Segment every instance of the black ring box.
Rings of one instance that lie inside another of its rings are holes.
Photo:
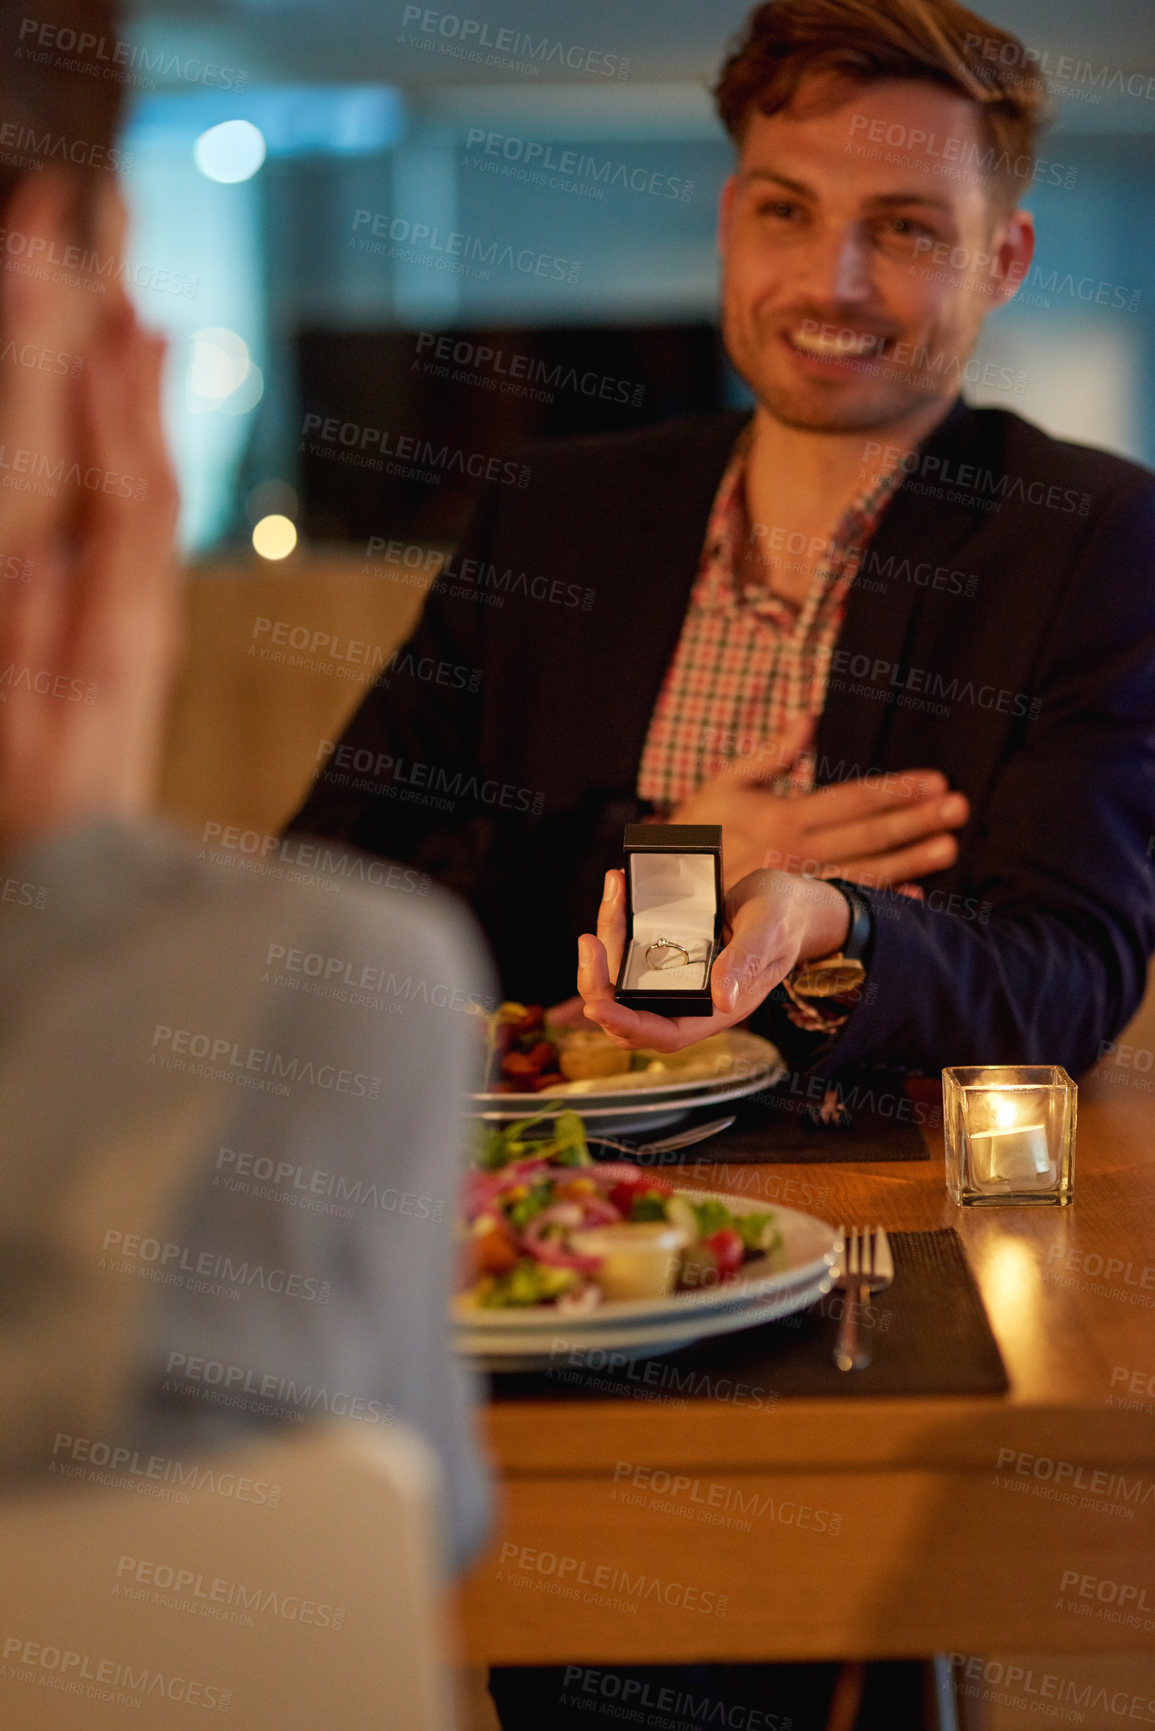
[[[615,992],[616,1000],[631,1008],[671,1017],[705,1017],[715,1013],[710,988],[711,967],[723,941],[722,825],[667,825],[635,823],[625,829],[627,936]],[[645,947],[653,944],[660,935],[691,950],[694,964],[703,965],[700,985],[678,987],[679,965],[650,970],[644,959]],[[640,973],[668,974],[670,983],[642,988],[635,984]]]

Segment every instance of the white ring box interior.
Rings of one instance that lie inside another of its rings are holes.
[[[633,936],[620,983],[628,991],[701,990],[706,984],[715,946],[716,898],[715,858],[709,853],[634,852],[628,858],[628,890],[633,911]],[[648,963],[646,950],[662,936],[689,952],[688,964],[675,950],[654,951]]]

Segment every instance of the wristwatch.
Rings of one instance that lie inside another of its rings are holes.
[[[842,894],[848,903],[851,923],[847,937],[840,950],[830,955],[799,964],[787,978],[792,990],[808,998],[836,997],[860,987],[864,981],[874,930],[873,914],[869,905],[849,882],[833,878],[825,880]]]

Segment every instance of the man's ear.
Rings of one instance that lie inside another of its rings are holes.
[[[1003,221],[996,233],[995,264],[993,275],[995,303],[1001,305],[1012,299],[1027,277],[1035,251],[1035,227],[1032,213],[1016,207]]]

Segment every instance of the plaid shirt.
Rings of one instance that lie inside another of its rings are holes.
[[[739,761],[777,792],[808,791],[813,787],[814,755],[805,753],[791,769],[775,771],[766,743],[800,715],[818,716],[823,709],[830,664],[845,610],[846,597],[865,549],[903,475],[898,469],[881,477],[852,502],[820,557],[810,589],[801,607],[762,583],[742,582],[743,554],[752,538],[743,489],[752,432],[748,426],[739,437],[714,499],[696,579],[679,641],[653,712],[639,770],[638,795],[665,816],[709,778]]]

